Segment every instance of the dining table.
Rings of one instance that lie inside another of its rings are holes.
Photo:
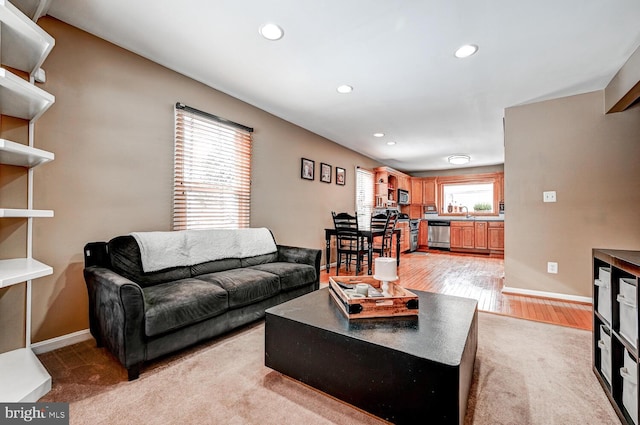
[[[385,229],[372,229],[368,227],[363,227],[357,229],[357,235],[366,239],[367,240],[368,252],[367,262],[368,266],[368,275],[372,275],[373,251],[373,241],[375,237],[383,237]],[[336,228],[325,228],[326,256],[326,260],[325,267],[327,272],[329,272],[331,263],[331,238],[336,236]],[[396,246],[396,260],[398,267],[400,264],[400,241],[401,229],[398,228],[393,230],[393,237],[395,238]],[[356,274],[358,274],[360,270],[356,270]]]

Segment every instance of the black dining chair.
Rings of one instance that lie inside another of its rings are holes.
[[[373,215],[371,219],[371,230],[383,231],[382,236],[373,237],[372,252],[382,257],[391,257],[392,251],[392,244],[393,234],[397,220],[398,215],[396,213],[388,212],[389,213]]]
[[[338,275],[342,262],[343,256],[345,259],[346,271],[350,270],[350,266],[355,259],[356,269],[356,276],[360,272],[364,259],[367,254],[367,248],[363,238],[358,233],[358,220],[357,215],[351,215],[345,212],[339,213],[332,212],[332,216],[336,233],[336,242],[337,260],[336,275]]]
[[[386,229],[389,218],[389,212],[373,214],[372,213],[370,223],[370,228],[372,232],[382,232]],[[372,238],[372,246],[374,253],[379,252],[384,243],[383,238],[384,235],[379,235]]]

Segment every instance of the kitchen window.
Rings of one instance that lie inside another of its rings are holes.
[[[442,177],[438,178],[439,197],[440,201],[439,210],[441,214],[486,215],[498,215],[498,205],[501,200],[501,174],[497,173],[493,174],[486,174],[462,176]]]
[[[251,199],[250,194],[251,172],[252,129],[179,103],[175,107],[174,190],[173,203],[173,230],[216,228],[246,228],[250,226],[250,211]]]

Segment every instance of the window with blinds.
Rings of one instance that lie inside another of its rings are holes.
[[[359,223],[369,223],[374,206],[374,173],[370,171],[360,168],[356,168],[356,210]]]
[[[252,129],[178,103],[175,108],[174,190],[173,203],[173,230],[216,228],[245,228],[250,226],[250,191],[251,171]]]

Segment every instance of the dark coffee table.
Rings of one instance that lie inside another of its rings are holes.
[[[419,296],[419,316],[413,317],[362,319],[346,319],[325,288],[273,307],[266,311],[265,340],[265,365],[271,368],[384,419],[396,423],[463,424],[477,347],[477,300],[411,290]]]

